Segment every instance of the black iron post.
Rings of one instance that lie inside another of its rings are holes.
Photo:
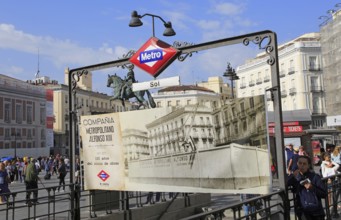
[[[20,134],[19,133],[15,133],[10,136],[14,137],[14,157],[16,160],[17,156],[17,137],[20,137]]]

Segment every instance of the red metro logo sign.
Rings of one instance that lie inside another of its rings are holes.
[[[136,66],[137,66],[148,73],[154,77],[156,77],[169,65],[173,62],[179,52],[178,50],[172,47],[168,44],[154,37],[151,37],[130,59],[129,61]]]

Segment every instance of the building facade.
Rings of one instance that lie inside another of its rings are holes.
[[[180,86],[173,86],[162,89],[160,89],[157,93],[153,93],[152,95],[157,106],[158,107],[169,107],[173,106],[176,107],[180,107],[188,105],[195,105],[197,104],[212,108],[216,108],[220,106],[222,101],[220,94],[218,94],[211,90],[203,87],[191,85],[182,85]]]
[[[336,121],[332,120],[330,124],[339,127],[341,126],[341,95],[340,97],[341,87],[340,83],[341,79],[341,50],[340,52],[341,44],[341,27],[340,29],[341,21],[341,11],[338,10],[333,13],[331,18],[328,22],[321,26],[321,39],[322,53],[324,69],[324,79],[326,95],[326,107],[328,116],[333,116]]]
[[[0,75],[0,142],[1,156],[23,157],[27,156],[32,157],[45,156],[49,156],[49,147],[47,147],[47,142],[49,142],[46,130],[47,121],[46,110],[47,100],[46,102],[47,93],[45,89],[36,87],[26,82],[3,75]]]
[[[279,70],[282,106],[283,111],[303,109],[309,109],[312,117],[312,128],[321,128],[326,127],[325,89],[323,78],[322,58],[320,38],[320,33],[308,33],[297,38],[278,47],[279,59]],[[236,81],[237,93],[237,97],[245,97],[263,94],[267,94],[268,104],[268,108],[271,112],[273,110],[272,106],[270,92],[265,92],[271,88],[271,77],[269,65],[266,63],[267,55],[262,53],[255,58],[238,67],[237,72],[240,80]]]
[[[42,87],[48,89],[53,90],[53,118],[54,116],[53,126],[54,142],[50,154],[70,155],[69,135],[70,131],[69,110],[69,85],[61,84],[54,80],[50,80],[50,78],[45,76],[28,81],[28,82],[37,87]],[[92,91],[92,74],[80,76],[80,80],[77,84],[78,88],[76,91],[76,98],[75,103],[77,107],[77,118],[83,115],[89,115],[105,113],[128,111],[132,110],[132,104],[126,100],[124,107],[120,100],[110,100],[111,96],[106,94]],[[79,141],[77,138],[77,145],[76,149],[78,149]],[[68,68],[64,73],[68,75]],[[86,77],[86,79],[82,78]]]

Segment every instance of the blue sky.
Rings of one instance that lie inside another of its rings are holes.
[[[140,0],[120,1],[100,0],[96,1],[82,0],[69,0],[47,1],[42,0],[22,1],[14,0],[8,1],[0,0],[0,73],[23,80],[33,79],[38,68],[38,49],[40,76],[47,76],[64,84],[64,68],[69,67],[69,69],[115,60],[121,57],[132,49],[137,51],[152,34],[152,18],[147,16],[142,19],[144,26],[133,28],[128,26],[131,13],[134,9],[140,14],[149,13],[161,16],[164,20],[172,22],[173,27],[177,34],[171,38],[162,36],[164,28],[159,20],[155,20],[156,37],[172,45],[174,41],[198,43],[221,39],[264,30],[271,30],[277,33],[279,45],[306,33],[319,31],[319,26],[323,21],[319,16],[328,16],[327,11],[334,8],[338,1],[330,0],[288,0],[284,1],[258,0],[233,0],[229,1],[209,0],[205,1],[197,0],[172,0],[144,1]],[[205,80],[210,76],[222,75],[226,68],[226,63],[230,62],[234,66],[244,63],[246,59],[254,57],[259,51],[255,47],[231,46],[198,53],[183,62],[176,61],[158,77],[161,78],[179,75],[183,84],[188,84]],[[127,72],[119,67],[93,72],[93,90],[110,94],[110,90],[105,87],[107,74],[116,73],[123,77]],[[136,77],[138,81],[146,81],[154,79],[148,74],[136,68]]]

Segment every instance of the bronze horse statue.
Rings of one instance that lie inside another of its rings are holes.
[[[109,75],[108,73],[107,87],[109,87],[113,88],[113,95],[110,99],[110,100],[114,100],[119,99],[122,101],[122,105],[125,106],[125,100],[129,100],[131,98],[136,98],[136,99],[139,103],[139,109],[142,105],[143,106],[147,109],[149,105],[152,109],[156,107],[156,105],[153,98],[148,90],[139,91],[133,92],[132,89],[132,82],[134,82],[134,79],[132,69],[128,74],[128,79],[124,80],[120,77],[115,74],[113,75]],[[129,74],[132,74],[133,80],[133,81],[129,80]],[[148,97],[148,101],[146,101],[144,97],[145,93],[146,93]]]

